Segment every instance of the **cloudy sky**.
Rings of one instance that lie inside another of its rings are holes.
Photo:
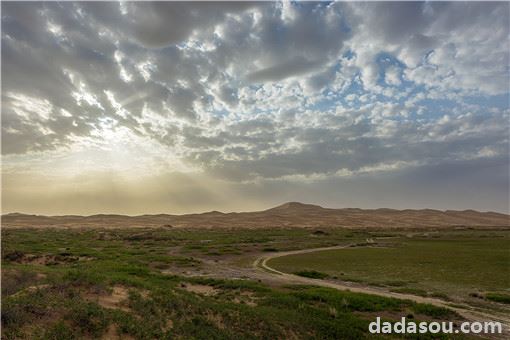
[[[246,3],[142,3],[94,2],[36,3],[2,2],[2,204],[4,213],[15,211],[44,214],[143,213],[257,210],[287,201],[304,201],[329,207],[474,209],[507,212],[509,201],[509,12],[509,3],[414,2],[398,3]]]

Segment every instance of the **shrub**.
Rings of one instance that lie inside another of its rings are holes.
[[[87,286],[102,285],[105,281],[105,277],[99,273],[85,270],[73,270],[68,271],[63,277],[64,281],[65,281],[77,286]]]
[[[489,300],[492,301],[506,304],[510,304],[510,295],[501,293],[488,293],[484,296]]]
[[[413,304],[412,309],[416,314],[420,314],[432,317],[438,319],[445,319],[452,316],[456,315],[456,313],[446,308],[434,306],[435,305],[425,304]]]
[[[3,255],[3,259],[9,261],[13,261],[11,262],[17,261],[23,258],[25,254],[23,252],[19,251],[13,251]]]
[[[483,296],[475,292],[471,293],[469,293],[469,295],[470,297],[483,299]]]
[[[304,271],[299,271],[294,273],[294,274],[299,276],[311,278],[316,279],[323,279],[329,277],[329,275],[324,273],[319,272],[314,270],[302,270]]]
[[[13,294],[23,289],[32,284],[36,281],[36,273],[27,271],[16,271],[4,271],[2,274],[1,287],[2,297],[8,296]]]
[[[9,301],[2,304],[1,322],[3,327],[6,327],[18,324],[23,324],[26,317],[26,313],[24,311],[22,306],[14,301]]]
[[[53,340],[68,340],[75,339],[76,337],[73,333],[72,329],[66,324],[62,321],[59,321],[46,331],[44,335],[44,339]]]
[[[194,316],[191,320],[187,321],[182,324],[178,326],[178,331],[186,336],[183,338],[208,339],[234,339],[233,335],[228,333],[228,331],[224,330],[220,330],[217,326],[213,324],[202,316]]]
[[[431,293],[430,296],[436,298],[442,299],[446,301],[451,301],[450,297],[447,295],[443,293],[437,292],[433,292],[435,293]]]
[[[94,303],[81,303],[73,307],[73,308],[66,318],[76,325],[81,331],[85,333],[90,334],[97,338],[102,334],[108,325],[108,321],[105,313],[101,307]]]

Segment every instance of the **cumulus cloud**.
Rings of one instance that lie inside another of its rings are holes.
[[[383,174],[417,172],[427,168],[440,169],[443,164],[470,162],[474,168],[508,158],[509,10],[509,3],[462,3],[408,2],[402,3],[228,2],[196,3],[176,2],[2,3],[2,150],[6,174],[37,164],[38,176],[64,158],[69,172],[78,172],[77,158],[69,156],[77,153],[97,165],[110,164],[115,173],[132,166],[124,149],[135,159],[145,154],[139,165],[148,172],[192,171],[201,177],[235,186],[302,181],[346,183],[346,178],[383,178]],[[116,158],[113,150],[125,156]],[[479,184],[486,180],[480,174]]]
[[[430,87],[440,87],[445,90],[457,89],[479,91],[491,94],[508,93],[508,70],[506,66],[509,62],[509,3],[471,3],[465,4],[453,2],[440,3],[426,2],[414,2],[402,3],[394,2],[373,4],[363,3],[352,3],[348,5],[352,26],[359,31],[358,39],[352,39],[352,49],[358,52],[358,66],[370,70],[364,72],[362,77],[368,87],[373,87],[375,83],[374,79],[376,71],[373,62],[377,54],[381,52],[391,53],[407,66],[406,73],[410,81]]]
[[[310,72],[319,65],[318,63],[301,58],[298,57],[291,60],[286,61],[280,64],[274,65],[251,73],[247,75],[247,79],[252,82],[276,81],[281,80],[287,78],[291,76],[299,76]]]
[[[396,86],[400,85],[401,82],[400,77],[400,72],[399,68],[398,68],[394,66],[387,68],[385,71],[385,82],[390,85],[394,85]]]

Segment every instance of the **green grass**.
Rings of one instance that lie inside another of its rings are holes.
[[[484,296],[489,300],[492,301],[506,304],[510,304],[510,294],[498,293],[488,293]]]
[[[326,246],[336,244],[359,243],[372,235],[366,231],[328,230],[328,237],[311,237],[312,231],[303,229],[225,230],[145,229],[127,230],[2,230],[2,339],[67,339],[100,338],[112,327],[119,333],[139,339],[274,339],[281,338],[334,339],[361,339],[369,337],[368,325],[374,318],[374,313],[389,313],[388,319],[393,320],[411,314],[418,320],[458,318],[453,312],[442,308],[407,301],[310,286],[295,286],[275,287],[249,280],[214,279],[203,277],[187,277],[163,274],[161,270],[167,268],[199,268],[212,259],[253,257],[268,248],[283,250]],[[87,296],[108,296],[114,287],[124,287],[129,293],[123,309],[103,307]],[[217,294],[209,296],[186,291],[184,283],[212,286]],[[53,265],[22,262],[31,255],[40,256],[60,256]],[[87,260],[68,260],[77,256],[86,256]],[[324,272],[318,270],[311,275],[323,277]],[[212,255],[204,254],[203,250],[216,253]],[[37,289],[26,288],[37,285]]]
[[[441,239],[397,239],[394,244],[387,244],[387,247],[359,247],[286,256],[268,260],[268,265],[282,271],[292,273],[302,271],[316,271],[345,280],[392,286],[394,291],[426,296],[430,292],[449,295],[457,293],[467,296],[470,291],[477,290],[494,291],[503,290],[510,286],[510,251],[510,242],[507,233],[501,237],[483,237],[472,236]],[[400,278],[397,283],[394,278]]]
[[[110,325],[114,325],[121,333],[130,335],[138,339],[168,338],[175,337],[202,339],[218,339],[283,338],[292,332],[297,335],[320,339],[349,339],[366,337],[370,317],[362,314],[389,310],[406,315],[412,312],[423,317],[431,316],[437,318],[454,315],[452,312],[431,306],[419,305],[412,302],[322,288],[294,286],[290,289],[275,289],[250,281],[236,281],[205,279],[195,281],[212,285],[222,292],[216,297],[201,296],[179,289],[178,283],[186,279],[175,277],[147,277],[149,292],[148,296],[142,296],[134,286],[128,302],[129,311],[104,308],[92,302],[84,301],[82,293],[94,291],[98,283],[91,272],[79,276],[73,271],[64,275],[55,287],[4,298],[2,315],[3,335],[6,339],[21,337],[56,339],[89,337],[99,339]],[[232,302],[230,297],[240,291],[250,291],[257,295],[257,305],[253,307]],[[169,319],[173,322],[171,330],[165,329]],[[107,279],[103,283],[110,286],[111,281]]]

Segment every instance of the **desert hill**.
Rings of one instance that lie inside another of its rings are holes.
[[[386,228],[443,227],[510,227],[510,215],[492,212],[480,212],[472,210],[456,211],[448,210],[444,211],[428,209],[416,210],[408,209],[404,210],[386,209],[365,209],[349,208],[335,209],[325,208],[315,205],[296,202],[290,202],[262,211],[253,212],[225,213],[214,211],[198,214],[174,215],[165,214],[132,216],[105,214],[86,216],[69,215],[63,216],[49,216],[29,215],[17,213],[2,215],[2,227],[33,227],[37,228],[46,227],[193,227],[217,228],[222,227],[245,227],[249,228],[268,227],[365,227],[369,228],[382,227]]]

